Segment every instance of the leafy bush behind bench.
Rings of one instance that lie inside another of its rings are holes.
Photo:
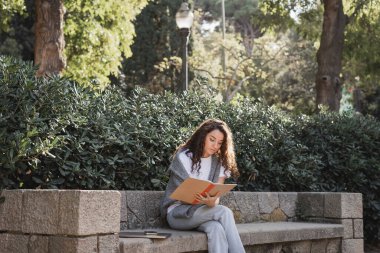
[[[185,140],[199,123],[210,117],[219,118],[226,121],[232,129],[236,146],[237,160],[241,175],[238,181],[238,189],[250,191],[329,191],[362,192],[364,199],[365,235],[367,240],[379,240],[380,212],[380,123],[372,118],[348,114],[323,113],[311,116],[289,114],[249,99],[239,99],[228,104],[219,102],[211,94],[195,92],[179,96],[169,93],[162,95],[152,95],[141,89],[134,90],[130,96],[124,97],[118,89],[111,88],[99,94],[79,86],[69,80],[56,77],[48,79],[34,77],[35,69],[32,64],[0,56],[0,188],[54,188],[164,190],[168,178],[167,171],[171,155],[177,146]]]

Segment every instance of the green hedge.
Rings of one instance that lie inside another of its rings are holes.
[[[0,56],[0,188],[57,188],[163,190],[168,179],[166,172],[170,156],[178,144],[183,142],[200,122],[209,117],[221,118],[229,124],[234,134],[238,166],[242,175],[238,181],[238,190],[259,191],[329,191],[362,192],[364,199],[365,235],[367,240],[379,240],[380,212],[380,123],[372,118],[347,114],[343,115],[324,113],[310,117],[302,115],[294,116],[248,99],[243,99],[226,104],[219,102],[210,94],[195,92],[179,96],[169,93],[162,95],[152,95],[141,89],[135,89],[130,96],[123,96],[118,90],[111,88],[100,94],[80,87],[69,80],[56,77],[46,79],[34,77],[35,69],[31,64]]]

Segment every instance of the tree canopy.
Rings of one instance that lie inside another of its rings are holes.
[[[84,1],[72,0],[65,1],[66,15],[64,30],[66,43],[65,52],[68,65],[65,74],[73,76],[75,80],[86,83],[89,80],[93,80],[92,85],[98,88],[103,88],[109,84],[109,77],[111,74],[118,75],[118,69],[121,65],[122,56],[129,57],[132,55],[131,47],[135,34],[133,22],[136,16],[146,4],[148,0],[118,0],[96,1],[88,0]]]
[[[24,0],[0,0],[0,30],[8,31],[9,29],[9,23],[14,15],[17,14],[23,14],[25,13],[25,9]]]
[[[319,1],[305,0],[278,1],[274,0],[233,0],[225,1],[226,9],[227,29],[226,40],[222,41],[220,20],[221,14],[221,0],[196,0],[189,1],[199,17],[193,25],[189,51],[191,87],[207,86],[217,90],[228,100],[234,96],[246,95],[261,99],[288,110],[309,113],[313,111],[311,103],[315,103],[315,75],[317,68],[315,54],[321,45],[322,27],[325,8]],[[182,1],[156,0],[147,1],[105,0],[92,1],[66,0],[64,4],[66,9],[64,29],[67,64],[64,74],[96,89],[102,89],[112,82],[130,87],[138,85],[149,87],[151,91],[174,90],[179,78],[181,60],[179,56],[179,36],[176,29],[174,15]],[[344,93],[349,95],[345,102],[353,100],[353,94],[362,94],[363,112],[376,115],[380,111],[379,92],[379,53],[376,47],[380,42],[380,11],[374,0],[337,0],[342,2],[344,14],[348,17],[344,30],[344,45],[341,60],[342,70],[337,74],[343,87]],[[31,25],[27,24],[33,22],[34,12],[32,1],[28,1],[26,9],[22,1],[8,1],[2,0],[0,8],[1,14],[0,21],[2,26],[0,53],[22,55],[24,59],[30,59],[31,37]],[[223,73],[221,51],[222,47],[226,50],[227,60],[226,73]],[[204,32],[204,24],[212,24],[215,29]],[[23,22],[19,15],[29,14],[28,20]]]

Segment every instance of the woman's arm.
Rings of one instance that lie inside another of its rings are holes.
[[[217,183],[222,184],[224,184],[225,178],[226,177],[219,177]]]

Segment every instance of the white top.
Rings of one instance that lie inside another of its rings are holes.
[[[201,158],[200,161],[200,166],[199,173],[196,168],[192,173],[192,166],[191,153],[187,154],[186,153],[187,149],[179,154],[179,158],[184,167],[191,178],[194,178],[204,180],[208,180],[211,168],[212,156],[210,156],[206,158]],[[225,168],[221,165],[219,177],[223,177],[227,178],[230,177],[230,171],[224,172]]]
[[[191,153],[187,154],[186,153],[187,149],[183,151],[179,154],[179,158],[184,167],[189,175],[189,177],[204,180],[208,180],[211,168],[212,159],[212,155],[206,158],[201,158],[200,161],[200,168],[198,173],[197,168],[192,172],[192,166]],[[226,169],[222,166],[221,165],[219,177],[229,178],[231,174],[230,171],[223,171]],[[177,206],[180,205],[180,202],[177,202],[168,207],[168,213],[172,210]]]

